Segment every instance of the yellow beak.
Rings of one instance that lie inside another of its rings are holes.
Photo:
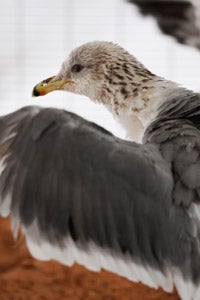
[[[62,90],[63,86],[67,84],[71,84],[74,83],[73,81],[69,79],[63,80],[55,80],[56,76],[54,76],[49,78],[48,78],[39,83],[33,88],[32,95],[34,97],[46,95],[48,93],[57,90]]]

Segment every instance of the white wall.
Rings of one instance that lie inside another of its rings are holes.
[[[175,81],[191,89],[200,90],[200,51],[177,44],[172,38],[162,35],[151,17],[145,18],[139,15],[137,9],[122,0],[56,0],[7,0],[1,2],[0,20],[0,114],[6,113],[22,106],[32,104],[61,107],[75,112],[102,125],[117,134],[124,135],[110,115],[105,109],[92,103],[84,97],[58,92],[53,93],[41,98],[31,98],[31,92],[34,85],[41,80],[57,73],[63,60],[74,47],[88,41],[97,40],[110,40],[118,43],[125,47],[154,72]]]

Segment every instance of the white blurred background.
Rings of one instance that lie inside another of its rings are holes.
[[[31,93],[33,86],[40,81],[57,73],[62,62],[74,47],[86,42],[94,40],[109,40],[120,44],[133,54],[153,72],[194,90],[200,90],[200,52],[192,48],[177,44],[173,39],[162,34],[151,17],[142,17],[134,6],[127,3],[123,0],[31,0],[7,0],[1,2],[0,17],[0,115],[4,114],[25,105],[36,105],[60,107],[77,113],[88,119],[92,120],[110,130],[117,135],[123,136],[123,132],[104,108],[93,103],[83,96],[78,96],[62,92],[55,92],[39,98],[32,98]]]

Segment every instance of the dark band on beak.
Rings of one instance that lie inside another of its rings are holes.
[[[40,96],[40,94],[37,89],[37,85],[36,85],[33,90],[32,94],[35,98],[36,97]]]
[[[46,94],[56,90],[62,90],[64,85],[71,84],[72,84],[75,82],[70,79],[69,78],[64,80],[57,80],[55,75],[52,77],[48,78],[39,83],[33,88],[32,95],[34,97],[42,96],[46,95]]]

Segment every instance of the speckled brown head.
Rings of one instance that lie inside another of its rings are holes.
[[[117,44],[110,42],[95,41],[87,43],[73,50],[67,59],[63,63],[59,72],[57,75],[36,85],[33,91],[33,96],[40,96],[55,90],[63,90],[87,96],[92,100],[104,104],[112,113],[115,117],[121,120],[121,123],[127,122],[127,115],[137,115],[144,111],[149,106],[152,90],[154,89],[155,83],[159,84],[163,79],[153,74],[148,70],[133,56]]]
[[[123,98],[127,97],[131,94],[137,94],[137,88],[141,82],[144,84],[154,75],[147,70],[131,55],[121,47],[111,42],[89,42],[73,50],[69,56],[64,62],[57,76],[53,76],[50,80],[45,80],[36,86],[33,91],[33,96],[39,96],[54,90],[64,90],[69,91],[87,96],[93,100],[104,103],[106,102],[110,102],[114,95],[115,96],[119,97],[120,93]]]

